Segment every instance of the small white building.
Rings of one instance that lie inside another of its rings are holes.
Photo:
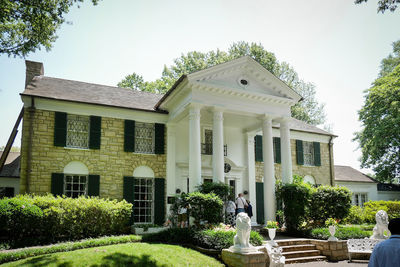
[[[0,197],[11,197],[19,193],[20,177],[20,152],[10,152],[7,157],[3,168],[0,173]],[[4,151],[0,151],[0,158],[3,152]]]

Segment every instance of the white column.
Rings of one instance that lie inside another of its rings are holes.
[[[222,110],[214,109],[213,112],[213,145],[212,149],[213,153],[212,161],[213,169],[213,182],[224,182],[224,152],[223,129],[223,114]]]
[[[292,165],[291,148],[290,137],[289,118],[283,118],[280,122],[280,126],[281,148],[281,158],[282,178],[282,182],[284,183],[288,183],[292,182]]]
[[[272,118],[266,115],[263,119],[262,132],[263,130],[263,149],[264,171],[264,213],[266,220],[275,220],[276,207],[275,190],[275,179],[274,168],[273,147],[272,124]]]
[[[246,135],[247,147],[247,168],[248,186],[249,198],[250,202],[254,208],[253,207],[253,211],[252,224],[256,224],[257,219],[256,221],[257,216],[256,211],[256,188],[255,167],[255,160],[254,141],[255,133],[247,133]]]
[[[191,105],[189,109],[189,186],[190,192],[194,191],[197,185],[201,184],[201,156],[200,123],[200,106],[196,105]]]
[[[167,195],[170,196],[175,194],[176,186],[176,131],[176,125],[173,123],[168,123],[167,126],[167,160],[166,173],[167,191]]]

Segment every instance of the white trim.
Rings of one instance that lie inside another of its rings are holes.
[[[87,167],[84,163],[77,161],[71,161],[64,167],[63,172],[64,174],[79,175],[89,175],[89,171]]]

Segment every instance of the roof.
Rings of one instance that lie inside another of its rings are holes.
[[[321,129],[317,127],[306,123],[306,122],[293,118],[292,117],[289,123],[289,126],[291,130],[305,132],[310,132],[319,134],[323,135],[327,135],[337,137],[337,136],[333,134]]]
[[[357,170],[349,166],[342,166],[336,165],[334,166],[335,176],[335,181],[350,182],[354,182],[373,183],[377,183],[377,181]]]
[[[163,111],[158,111],[154,108],[156,103],[160,100],[163,95],[146,92],[123,88],[69,80],[36,75],[21,95],[41,97],[49,99],[69,101],[84,103],[101,105],[140,110],[158,112],[165,112]]]
[[[0,177],[19,177],[20,175],[20,152],[9,152],[9,154],[7,158],[4,166],[0,173]],[[0,157],[3,152],[1,150],[0,152]]]

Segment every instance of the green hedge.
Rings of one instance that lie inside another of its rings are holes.
[[[96,197],[81,197],[77,198],[55,197],[50,194],[43,196],[21,195],[14,198],[0,200],[0,218],[4,218],[4,220],[9,220],[17,218],[22,224],[9,223],[0,225],[0,232],[12,242],[14,246],[28,245],[60,241],[65,240],[75,240],[84,238],[95,237],[106,235],[115,235],[129,232],[129,221],[131,214],[132,204],[122,201],[103,199]],[[14,209],[13,213],[8,210],[16,203],[25,203],[30,210],[35,210],[35,220],[30,223],[22,223],[31,220],[33,215],[19,212]],[[14,233],[15,231],[23,233],[16,238]]]
[[[338,239],[342,240],[353,239],[359,239],[368,238],[372,235],[372,231],[364,230],[362,227],[358,226],[339,226],[336,231],[335,235]],[[311,230],[310,235],[311,238],[326,240],[330,237],[329,229],[325,228],[316,228]]]
[[[400,201],[385,201],[381,200],[383,201],[369,201],[365,203],[364,204],[364,221],[370,223],[375,223],[375,216],[378,210],[384,210],[388,213],[389,220],[400,217]]]
[[[358,206],[351,206],[348,216],[345,218],[344,218],[343,222],[347,224],[361,224],[365,222],[365,220],[364,209]]]
[[[185,228],[170,228],[159,233],[147,234],[142,237],[142,242],[157,242],[175,244],[188,244],[195,245],[199,246],[203,248],[221,250],[225,248],[228,248],[233,245],[233,240],[236,233],[235,231],[212,230],[212,229],[201,230],[197,230]],[[250,239],[250,243],[255,246],[260,246],[263,240],[261,236],[257,232],[251,231]]]
[[[222,214],[223,206],[223,202],[218,196],[213,193],[206,194],[198,192],[191,192],[185,196],[186,203],[190,204],[190,215],[195,219],[195,223],[199,226],[201,221],[206,221],[210,224],[217,224],[223,221],[223,212]]]

